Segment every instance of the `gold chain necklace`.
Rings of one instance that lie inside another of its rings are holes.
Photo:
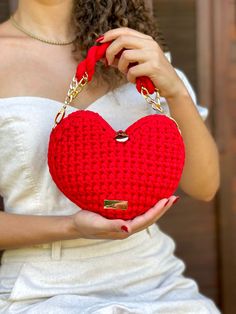
[[[22,32],[34,39],[42,42],[45,43],[53,45],[68,45],[72,44],[75,40],[74,38],[72,41],[66,42],[60,42],[52,41],[41,38],[26,30],[20,25],[18,24],[12,14],[10,20],[13,26]]]

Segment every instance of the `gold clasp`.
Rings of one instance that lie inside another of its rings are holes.
[[[67,106],[77,97],[79,93],[81,93],[83,89],[88,82],[88,75],[86,71],[85,73],[79,82],[75,76],[74,76],[70,84],[69,90],[68,90],[66,98],[63,106],[59,112],[57,114],[54,121],[55,123],[54,127],[61,122],[62,119],[64,118]]]
[[[141,89],[141,93],[143,97],[144,97],[148,104],[151,104],[153,109],[158,111],[163,112],[163,110],[161,106],[161,102],[160,99],[161,97],[158,89],[157,88],[155,89],[156,95],[154,100],[150,95],[149,92],[146,88],[142,86]]]
[[[115,140],[118,142],[126,142],[129,138],[129,137],[124,131],[120,130],[121,131],[116,132]]]

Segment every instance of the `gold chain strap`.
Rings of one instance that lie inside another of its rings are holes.
[[[88,75],[86,71],[85,73],[80,81],[79,82],[75,76],[74,76],[70,84],[69,90],[68,90],[66,98],[63,106],[59,112],[57,114],[54,121],[55,123],[54,127],[61,122],[62,119],[64,118],[67,106],[77,97],[79,93],[81,93],[83,89],[88,82]]]
[[[154,100],[150,95],[149,92],[146,88],[142,86],[141,91],[142,96],[144,97],[148,104],[151,104],[153,109],[161,112],[162,114],[163,112],[163,108],[161,107],[161,103],[160,98],[161,98],[159,90],[157,88],[155,89],[156,95]],[[175,119],[169,116],[167,117],[172,120],[176,125],[181,135],[181,131],[179,126]]]
[[[155,99],[152,98],[149,93],[148,89],[142,86],[141,91],[142,96],[144,97],[147,103],[152,105],[152,108],[155,110],[159,110],[157,111],[163,112],[163,110],[161,106],[160,97],[161,97],[158,89],[156,87],[155,92],[156,94]]]
[[[86,71],[85,73],[80,81],[79,82],[75,76],[74,76],[70,84],[69,91],[68,89],[67,95],[62,108],[61,109],[57,114],[54,121],[55,123],[54,127],[61,122],[65,115],[67,107],[78,95],[81,92],[88,82],[88,74]],[[156,95],[154,100],[150,95],[149,92],[146,88],[142,86],[141,91],[142,96],[144,97],[148,104],[151,104],[153,109],[159,111],[163,114],[163,108],[161,107],[160,94],[158,89],[155,89]],[[174,121],[180,133],[181,133],[179,126],[175,120],[171,117],[169,117],[170,119]]]

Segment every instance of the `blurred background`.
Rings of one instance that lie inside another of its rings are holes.
[[[177,205],[162,218],[159,224],[161,228],[175,239],[177,247],[176,254],[187,263],[186,275],[197,280],[201,292],[213,299],[225,314],[236,314],[236,308],[236,0],[146,0],[157,18],[158,24],[162,31],[167,44],[171,52],[174,66],[183,70],[188,77],[198,96],[198,103],[209,108],[210,113],[207,123],[217,142],[219,149],[221,161],[221,188],[213,201],[207,203],[194,200],[180,192],[181,200]],[[6,20],[16,7],[17,1],[0,0],[0,22]]]

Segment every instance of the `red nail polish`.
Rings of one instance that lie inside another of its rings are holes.
[[[123,226],[122,225],[121,230],[127,233],[129,232],[127,227],[125,226]]]
[[[95,40],[95,41],[99,43],[100,42],[104,39],[104,35],[101,35],[100,37]]]
[[[173,203],[173,204],[177,203],[180,198],[179,196],[177,197],[176,198]]]
[[[167,206],[168,202],[169,204],[169,198],[164,205],[164,207]]]

